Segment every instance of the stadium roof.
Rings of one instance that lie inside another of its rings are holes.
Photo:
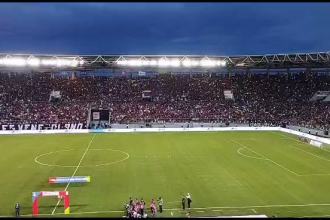
[[[26,70],[31,69],[31,70],[54,71],[73,70],[80,71],[97,69],[102,68],[116,68],[114,69],[143,67],[144,68],[155,68],[159,69],[164,68],[189,68],[215,69],[219,68],[252,69],[268,69],[307,68],[330,68],[330,52],[318,52],[316,53],[278,54],[262,55],[224,56],[211,56],[189,55],[68,55],[14,54],[0,54],[0,71],[8,71],[16,69]]]

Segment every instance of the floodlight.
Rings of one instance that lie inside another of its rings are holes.
[[[159,60],[158,64],[159,66],[163,66],[164,67],[169,65],[170,64],[168,60],[166,60],[162,59],[164,60]]]
[[[22,58],[7,58],[6,59],[5,58],[3,62],[5,65],[14,66],[25,66],[26,64],[26,60]]]
[[[179,67],[180,65],[180,61],[176,59],[174,61],[173,59],[170,63],[171,66],[175,67]]]
[[[56,60],[43,60],[40,62],[44,65],[51,65],[55,66],[57,62]]]
[[[77,60],[73,60],[71,63],[71,66],[76,67],[77,66],[79,62]]]
[[[70,60],[58,59],[56,64],[58,65],[56,66],[70,66],[72,62]]]
[[[143,66],[148,66],[150,62],[147,60],[143,60],[142,63]]]
[[[192,66],[198,66],[199,64],[199,62],[197,61],[192,61]]]
[[[152,66],[156,66],[157,65],[157,61],[156,60],[152,60],[151,62],[150,60],[150,65]]]
[[[182,64],[186,67],[190,67],[192,64],[190,60],[187,59],[183,61]]]
[[[128,63],[128,65],[133,66],[141,66],[142,65],[142,61],[140,60],[129,60]]]
[[[207,60],[203,60],[202,62],[201,60],[201,65],[204,66],[215,66],[216,62],[215,64],[215,61]]]
[[[28,65],[33,66],[39,66],[40,64],[40,60],[36,58],[32,58],[27,61]]]
[[[3,63],[3,59],[0,59],[0,65],[4,64]]]
[[[127,61],[125,60],[121,60],[123,61],[117,61],[117,64],[120,65],[125,65],[123,66],[127,65]]]
[[[80,65],[83,65],[84,63],[83,59],[82,61],[81,59],[79,62]]]
[[[222,66],[226,66],[226,61],[224,59],[221,63]]]

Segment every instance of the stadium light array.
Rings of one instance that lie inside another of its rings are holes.
[[[117,65],[126,66],[133,66],[131,67],[137,66],[135,67],[142,66],[149,66],[170,67],[181,67],[179,66],[188,67],[195,67],[199,66],[206,67],[214,67],[219,66],[217,67],[222,67],[226,66],[226,61],[222,61],[208,60],[210,59],[200,61],[185,59],[186,60],[173,59],[171,60],[164,58],[161,59],[157,61],[155,60],[141,60],[143,59],[137,60],[126,60],[116,61]]]
[[[19,66],[23,67],[24,66],[28,66],[37,67],[41,65],[46,66],[56,66],[60,67],[67,66],[75,67],[79,65],[83,65],[85,61],[81,60],[71,59],[70,60],[66,59],[46,59],[40,60],[39,58],[31,57],[27,59],[18,57],[8,57],[0,59],[0,65],[9,66]]]
[[[25,59],[21,58],[5,58],[2,60],[2,64],[8,66],[23,66],[27,65],[27,63]]]

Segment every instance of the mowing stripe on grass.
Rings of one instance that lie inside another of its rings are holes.
[[[243,147],[260,156],[261,157],[265,158],[265,160],[267,160],[282,168],[283,169],[284,169],[289,172],[295,175],[295,176],[299,176],[299,175],[292,171],[286,168],[279,164],[264,156],[250,149],[244,145],[232,139],[229,139],[233,142]]]
[[[75,170],[71,177],[72,178],[73,177],[74,177],[85,156],[93,141],[96,135],[96,132],[93,137],[90,141],[82,157]],[[60,199],[52,212],[52,214],[54,214],[61,200]],[[71,179],[70,180],[69,182],[64,190],[65,191],[67,190],[71,182]]]

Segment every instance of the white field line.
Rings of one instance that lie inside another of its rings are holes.
[[[330,204],[297,204],[295,205],[264,205],[252,206],[232,207],[206,207],[196,208],[192,208],[192,210],[202,210],[215,209],[212,211],[223,211],[221,210],[214,210],[217,209],[243,209],[262,208],[272,208],[291,207],[303,207],[322,206],[330,206]],[[39,214],[40,216],[59,215],[74,215],[89,214],[93,214],[112,213],[123,213],[125,212],[124,208],[123,210],[115,210],[103,211],[83,212],[79,212],[67,214],[63,213],[47,214]],[[162,210],[169,211],[180,211],[183,209],[179,208],[175,208],[173,209],[164,209]],[[23,216],[33,216],[32,214],[28,214],[26,215],[20,215]],[[0,216],[1,217],[14,217],[12,216]]]
[[[251,209],[253,212],[257,214],[258,213],[254,210],[256,209]]]
[[[237,150],[237,153],[243,156],[255,159],[267,160],[264,158],[258,157],[260,158],[256,157],[250,156],[244,154],[239,151],[243,149],[244,148],[241,148]]]
[[[273,134],[281,136],[287,138],[285,139],[289,139],[300,143],[301,144],[302,144],[306,145],[310,147],[310,145],[306,143],[300,141],[291,137],[278,133],[271,131],[272,134],[273,132]],[[328,150],[324,148],[318,148],[325,151],[330,152],[330,150]]]
[[[247,149],[260,156],[261,157],[262,157],[278,166],[293,174],[297,176],[299,176],[299,175],[292,171],[286,168],[279,164],[264,156],[250,149],[244,145],[232,139],[231,140],[231,141]]]
[[[306,153],[321,159],[326,161],[330,162],[330,160],[319,156],[315,154],[309,152],[298,148],[291,145],[289,145],[289,146],[298,150]]]
[[[310,145],[308,144],[295,139],[282,134],[277,134],[279,133],[273,132],[271,130],[271,133],[281,136],[285,137],[287,139],[293,140],[300,143],[301,144],[306,145],[310,147]],[[305,151],[296,147],[295,147],[291,145],[288,145],[291,147],[306,153],[314,156],[324,160],[330,162],[330,160],[327,159],[314,154],[307,151]],[[302,174],[298,176],[304,176],[308,177],[309,176],[326,176],[330,175],[330,174]],[[330,151],[323,148],[317,148],[323,150],[324,150],[328,152],[330,152]]]
[[[93,137],[89,143],[82,157],[75,170],[71,177],[72,178],[73,176],[74,178],[74,176],[79,168],[79,167],[83,160],[85,156],[93,141],[96,135],[96,132]],[[60,199],[52,212],[52,214],[54,214],[61,200]],[[70,180],[65,189],[63,190],[65,191],[67,190],[71,182],[71,178]]]

